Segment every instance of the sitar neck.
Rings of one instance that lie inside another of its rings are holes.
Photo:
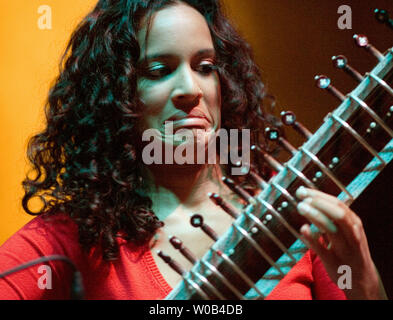
[[[285,165],[281,171],[269,181],[261,193],[255,197],[256,203],[245,208],[229,229],[194,266],[184,279],[169,295],[166,299],[224,299],[265,298],[280,281],[303,256],[307,249],[301,240],[298,230],[307,221],[296,212],[297,200],[294,195],[297,188],[303,185],[321,190],[334,195],[349,205],[353,202],[393,158],[393,90],[391,89],[393,81],[393,51],[391,48],[376,67],[366,75],[356,89],[346,96],[338,108],[326,116],[322,125]]]

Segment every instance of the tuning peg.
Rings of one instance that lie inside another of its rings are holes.
[[[214,193],[209,193],[208,195],[211,200],[217,205],[219,206],[227,213],[236,220],[239,215],[239,214],[235,208],[223,199],[218,194]],[[255,203],[254,199],[253,200]]]
[[[381,23],[385,24],[392,29],[393,29],[393,21],[389,16],[388,12],[386,10],[380,9],[375,9],[374,12],[376,20]]]
[[[250,163],[249,165],[249,169],[248,173],[251,177],[254,180],[261,190],[265,188],[268,184],[263,180],[263,178],[258,175],[257,172],[255,165]],[[239,161],[234,165],[239,166],[240,166],[241,162]],[[253,199],[255,200],[254,197]]]
[[[333,64],[336,68],[344,70],[347,73],[357,81],[360,82],[364,79],[362,75],[348,64],[348,61],[346,57],[342,55],[337,55],[339,56],[333,56],[332,58]]]
[[[182,276],[185,276],[186,272],[180,265],[168,255],[167,255],[160,250],[158,252],[157,250],[157,255],[166,263],[175,271]]]
[[[310,188],[316,189],[316,186],[300,171],[289,163],[285,163],[285,168],[279,161],[275,159],[271,156],[265,151],[260,148],[260,147],[253,145],[250,150],[255,150],[262,154],[267,163],[276,171],[279,172],[286,168],[291,171],[299,178]],[[270,185],[266,182],[252,170],[250,170],[251,175],[258,184],[264,189]],[[290,202],[294,202],[293,197],[289,195],[287,191],[280,186],[272,182],[271,184],[283,194],[287,197]]]
[[[326,90],[334,96],[341,101],[344,101],[346,97],[345,96],[344,94],[343,94],[331,84],[331,79],[324,75],[316,75],[314,79],[316,80],[316,84],[318,88]]]
[[[262,155],[264,159],[267,163],[274,171],[279,172],[284,168],[282,164],[277,160],[265,151],[258,146],[256,145],[252,145],[250,149],[253,151],[256,151]]]
[[[265,130],[265,137],[270,141],[276,142],[277,143],[281,146],[289,153],[292,155],[295,155],[297,151],[297,149],[290,144],[285,138],[281,137],[279,130],[272,128],[267,127]]]
[[[249,171],[250,167],[250,163],[246,162],[238,161],[235,162],[237,163],[233,163],[231,162],[232,167],[231,171],[231,175],[247,175]],[[233,173],[236,172],[236,174]],[[237,171],[232,171],[235,170]],[[237,169],[234,169],[235,168]]]
[[[184,246],[181,240],[174,236],[171,236],[169,240],[172,246],[177,250],[179,250],[182,255],[189,261],[193,264],[195,264],[197,260],[195,256],[191,253],[191,251]]]
[[[258,185],[261,189],[261,190],[265,189],[268,185],[268,183],[252,169],[250,169],[250,175],[252,178]]]
[[[298,121],[296,120],[296,116],[294,112],[290,111],[282,111],[280,115],[281,115],[281,119],[283,123],[284,124],[293,128],[303,136],[307,139],[311,138],[312,134],[307,128]]]
[[[197,228],[201,228],[203,232],[209,236],[212,240],[216,241],[218,240],[218,236],[216,232],[210,227],[206,224],[204,222],[202,215],[198,214],[194,214],[191,218],[190,222],[193,227]]]
[[[357,46],[364,48],[377,58],[380,62],[381,61],[384,59],[384,55],[373,46],[369,41],[367,37],[368,36],[355,34],[353,37]]]
[[[254,204],[255,202],[254,198],[245,190],[240,186],[236,184],[233,180],[229,178],[224,176],[223,178],[222,176],[222,181],[233,191],[236,193],[249,204]]]

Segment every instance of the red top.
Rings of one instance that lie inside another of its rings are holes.
[[[0,248],[0,273],[24,263],[42,256],[55,255],[64,255],[71,259],[82,274],[86,299],[148,300],[163,299],[172,290],[158,269],[150,250],[144,250],[148,247],[137,247],[118,237],[120,247],[118,259],[109,263],[102,260],[100,249],[93,249],[88,253],[82,251],[78,242],[77,226],[69,217],[62,215],[48,218],[38,217],[33,219],[4,243]],[[29,268],[0,279],[0,299],[69,299],[70,293],[71,267],[62,261],[52,261],[47,263],[51,268],[51,283],[46,282],[46,288],[40,289],[39,283],[43,284],[43,278],[49,278],[49,272],[38,265]],[[329,278],[319,258],[313,252],[309,251],[304,256],[275,288],[267,298],[272,299],[345,299],[345,295]]]

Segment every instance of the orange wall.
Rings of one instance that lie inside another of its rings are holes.
[[[0,179],[0,244],[4,242],[9,236],[32,218],[23,211],[20,201],[23,195],[21,184],[26,171],[26,149],[28,137],[42,128],[43,108],[50,85],[57,73],[57,65],[72,30],[78,22],[96,2],[95,0],[14,0],[12,1],[0,1]],[[41,30],[38,26],[38,19],[43,15],[38,13],[38,8],[43,4],[51,6],[52,15],[52,30]]]

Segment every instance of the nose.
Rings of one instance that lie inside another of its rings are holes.
[[[178,73],[175,79],[175,87],[173,91],[172,98],[175,107],[192,107],[198,105],[200,100],[202,96],[202,91],[199,85],[193,70],[188,66],[183,66],[178,69]]]

